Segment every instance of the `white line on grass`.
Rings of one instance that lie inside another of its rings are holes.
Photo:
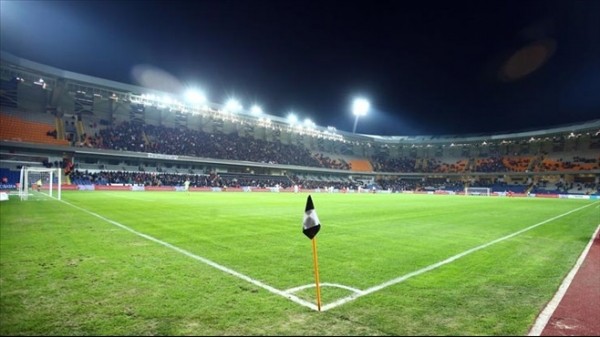
[[[410,278],[435,269],[452,262],[467,255],[480,250],[497,243],[513,237],[547,223],[598,203],[593,203],[575,209],[551,218],[487,243],[468,250],[444,260],[421,269],[407,274],[367,289],[363,291],[349,287],[329,283],[328,285],[340,287],[356,292],[349,296],[325,305],[321,307],[321,311],[326,311],[342,305],[358,298],[375,292],[385,288],[402,282]],[[64,203],[121,228],[139,236],[169,248],[208,265],[258,286],[270,292],[286,298],[298,304],[317,311],[317,305],[304,300],[290,293],[304,288],[304,286],[294,288],[284,291],[280,290],[224,266],[158,239],[140,232],[88,210],[62,200],[60,201]]]
[[[275,288],[262,282],[240,273],[203,257],[197,255],[168,243],[153,237],[137,231],[122,224],[80,207],[65,201],[61,201],[61,202],[105,221],[139,236],[164,246],[217,269],[246,281],[277,295],[284,297],[296,303],[314,310],[317,310],[317,306],[294,295],[284,291]]]
[[[326,287],[327,286],[339,288],[344,289],[351,291],[355,293],[362,293],[362,290],[361,290],[351,287],[339,284],[324,282],[326,283],[320,283],[320,286]],[[296,287],[285,290],[286,293],[295,293],[302,290],[314,287],[316,287],[316,283],[311,283],[313,284],[309,284]]]
[[[593,203],[575,209],[557,216],[548,219],[508,235],[468,250],[418,270],[396,278],[375,286],[369,288],[363,291],[359,294],[353,294],[344,298],[339,299],[322,307],[322,311],[327,311],[363,296],[370,294],[385,288],[402,282],[410,278],[435,269],[439,267],[447,264],[472,253],[488,247],[494,244],[516,236],[524,232],[528,231],[546,223],[552,221],[593,205],[597,203]]]
[[[579,270],[585,259],[594,241],[600,230],[600,225],[599,225],[587,245],[578,259],[575,265],[563,281],[555,295],[539,315],[529,333],[528,336],[540,336],[542,332],[547,325],[551,317],[563,298],[572,282],[576,274]]]

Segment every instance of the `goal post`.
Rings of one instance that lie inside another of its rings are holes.
[[[491,196],[491,188],[485,187],[465,187],[465,195],[468,196],[468,195],[475,196]]]
[[[62,188],[61,175],[61,168],[50,168],[32,167],[22,166],[20,174],[20,180],[18,190],[18,195],[22,201],[32,199],[37,199],[35,200],[50,198],[61,200],[61,192]]]

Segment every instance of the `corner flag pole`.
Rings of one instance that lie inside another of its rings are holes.
[[[318,259],[317,250],[316,237],[313,237],[312,240],[313,258],[316,287],[317,307],[318,311],[321,311],[321,298],[320,285],[319,278]]]
[[[311,196],[309,194],[307,201],[303,218],[303,233],[312,241],[313,259],[314,269],[317,300],[317,307],[318,311],[321,311],[321,296],[319,280],[318,258],[317,253],[316,236],[320,229],[321,225],[314,206]]]

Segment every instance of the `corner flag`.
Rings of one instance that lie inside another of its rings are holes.
[[[307,201],[303,221],[303,232],[309,239],[313,239],[316,236],[320,229],[320,223],[315,209],[313,203],[311,196],[309,194]]]
[[[313,259],[315,279],[316,292],[317,300],[317,310],[321,312],[321,296],[319,279],[318,258],[317,253],[316,236],[320,229],[320,222],[313,204],[310,194],[307,199],[303,221],[303,232],[310,240],[311,238],[313,253]]]

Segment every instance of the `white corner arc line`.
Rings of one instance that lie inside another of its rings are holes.
[[[270,292],[286,298],[298,304],[317,311],[317,305],[301,299],[290,293],[275,288],[224,266],[158,239],[140,232],[88,210],[60,199],[59,201],[105,221],[139,236],[162,245],[187,256],[260,287]],[[513,237],[530,230],[536,227],[599,203],[595,202],[575,209],[533,225],[503,237],[463,252],[445,260],[391,280],[363,291],[360,290],[352,295],[337,300],[321,307],[321,311],[326,311],[339,306],[363,296],[367,295],[403,281],[454,261],[455,260],[499,242]],[[343,288],[351,288],[343,286]]]
[[[356,288],[351,287],[339,284],[324,282],[326,283],[320,283],[320,286],[330,287],[334,287],[344,289],[351,291],[355,293],[362,293],[363,291]],[[308,284],[288,289],[283,292],[289,293],[293,293],[306,289],[314,287],[316,287],[316,283],[311,283],[313,284]]]
[[[562,300],[573,280],[587,256],[596,237],[600,231],[600,226],[599,224],[587,245],[576,262],[576,263],[569,273],[564,279],[554,296],[547,305],[540,313],[537,318],[528,335],[529,336],[540,336],[551,318],[554,312]]]
[[[298,304],[309,308],[316,311],[317,310],[317,306],[294,295],[275,288],[262,282],[207,259],[156,238],[137,231],[117,222],[104,217],[98,214],[83,208],[62,200],[59,201],[82,211],[134,234],[161,245],[208,265],[219,270],[234,276],[264,289],[272,293],[286,298]]]
[[[362,294],[354,294],[337,300],[322,307],[322,311],[326,311],[334,308],[361,297],[402,282],[410,278],[435,269],[439,267],[450,263],[456,260],[472,253],[488,247],[499,242],[509,239],[539,226],[583,209],[599,203],[595,202],[572,210],[562,214],[548,219],[513,233],[489,242],[465,251],[456,255],[450,257],[442,261],[435,263],[423,268],[372,287],[362,291]]]

